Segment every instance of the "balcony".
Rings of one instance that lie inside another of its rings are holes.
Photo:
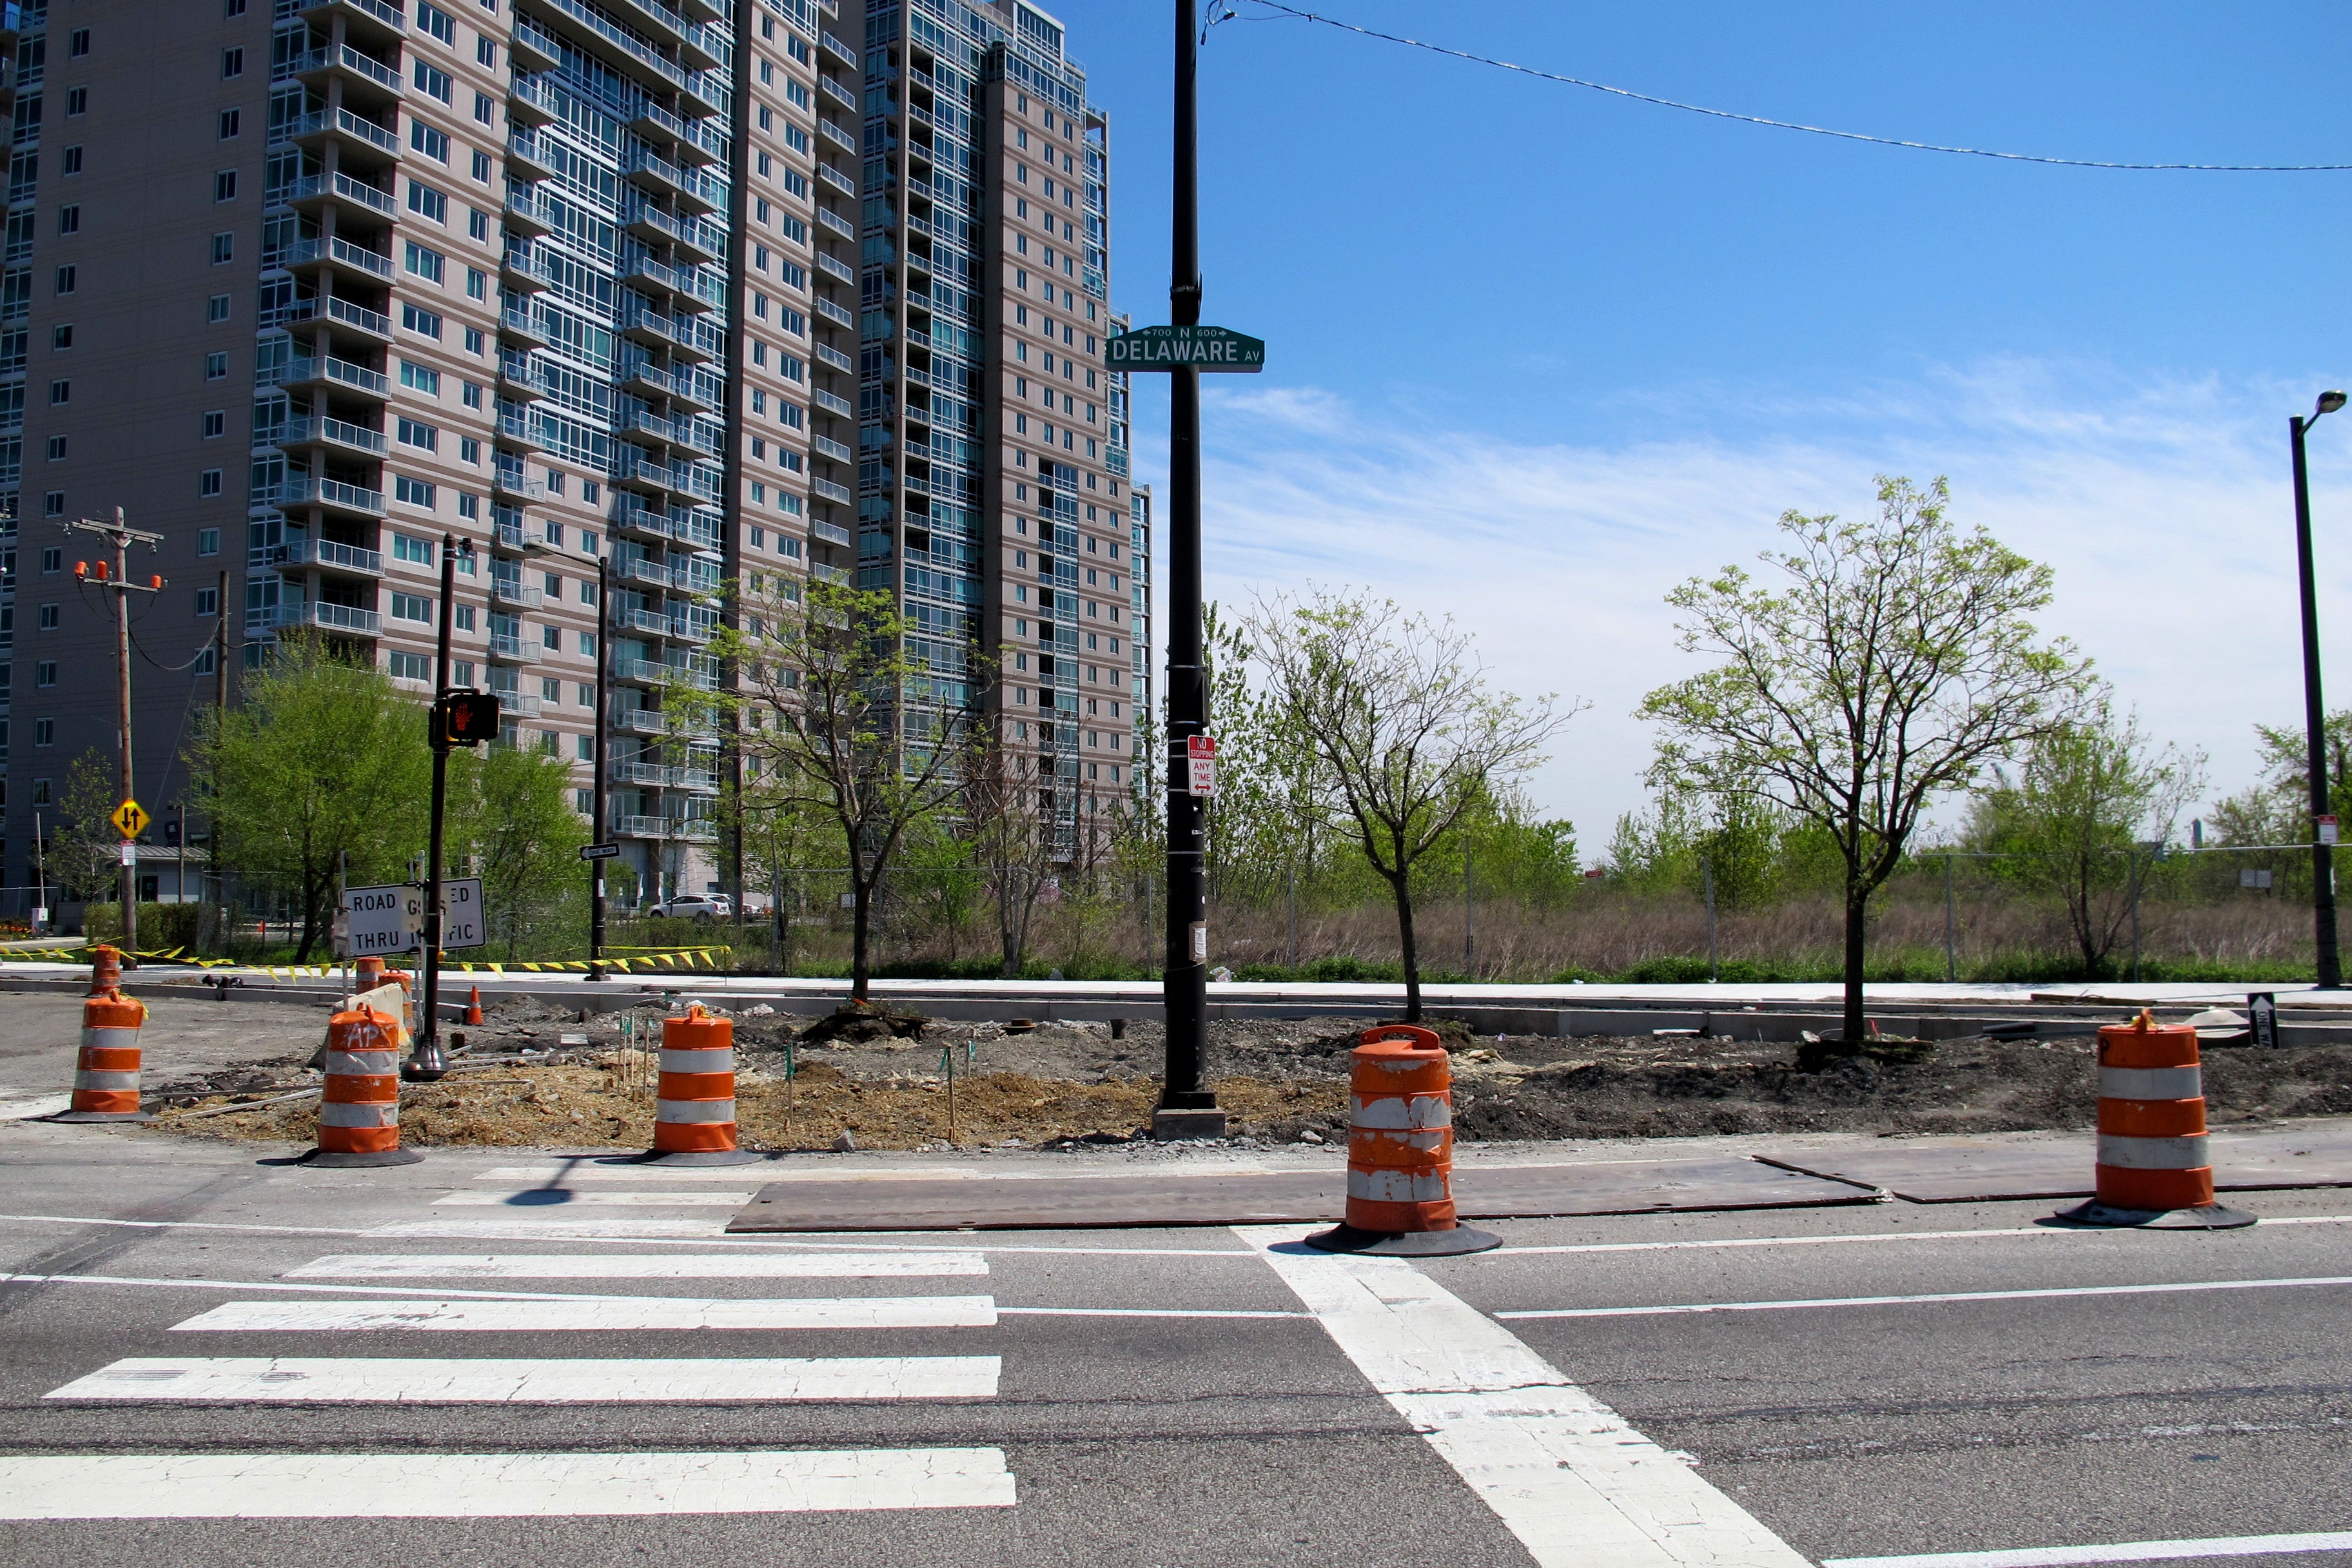
[[[269,562],[281,569],[308,567],[369,578],[380,578],[383,573],[380,552],[319,539],[291,540],[269,550]]]
[[[814,213],[820,226],[829,229],[845,239],[856,239],[856,225],[822,206],[816,206]]]
[[[561,47],[552,36],[527,19],[517,17],[509,37],[510,64],[518,70],[537,73],[554,70],[561,62]]]
[[[845,195],[855,198],[858,195],[858,188],[856,181],[825,163],[818,163],[815,167],[818,179]]]
[[[282,627],[313,627],[327,631],[372,637],[381,635],[381,618],[377,612],[334,604],[314,601],[295,605],[279,605],[264,624]]]
[[[392,322],[387,315],[332,296],[295,301],[279,312],[279,322],[288,325],[312,321],[324,321],[334,330],[347,330],[362,334],[381,346],[392,341]]]
[[[530,357],[527,351],[514,350],[500,350],[497,378],[501,391],[533,399],[543,397],[534,374]]]
[[[290,361],[275,374],[274,384],[286,388],[319,387],[323,388],[343,387],[380,398],[388,398],[390,383],[383,374],[355,363],[330,356],[300,356]],[[266,375],[256,379],[267,382],[271,378]]]
[[[295,182],[287,191],[286,200],[297,208],[315,214],[332,207],[340,214],[364,221],[370,218],[394,220],[398,208],[391,194],[339,173],[315,174]]]
[[[836,126],[830,121],[818,119],[817,129],[824,138],[835,143],[845,151],[855,154],[858,152],[857,139],[854,134]]]
[[[542,710],[542,698],[524,695],[510,688],[490,688],[490,691],[498,699],[501,715],[526,718],[538,718]]]
[[[662,57],[652,47],[629,36],[576,0],[541,0],[551,26],[583,51],[618,68],[625,77],[635,73],[646,73],[673,88],[683,90],[687,85],[686,75],[679,66]]]
[[[659,787],[667,784],[672,770],[662,765],[640,763],[616,762],[610,765],[610,774],[613,781],[619,784]]]
[[[657,539],[667,539],[668,529],[667,514],[663,509],[649,506],[627,492],[615,492],[614,504],[609,515],[611,526],[616,531]]]
[[[819,408],[840,418],[847,419],[856,418],[855,407],[848,400],[830,392],[819,389],[812,393],[813,400]]]
[[[834,461],[844,464],[853,464],[856,459],[854,450],[845,443],[830,437],[820,436],[811,436],[811,446],[816,453]]]
[[[505,220],[508,226],[532,237],[541,237],[553,232],[556,226],[551,216],[535,197],[524,194],[515,193],[508,195],[504,207]]]
[[[856,329],[856,320],[852,312],[830,300],[818,297],[812,301],[814,314],[845,329]]]
[[[848,505],[853,499],[849,489],[834,481],[812,477],[809,482],[812,493],[823,499],[843,505]]]
[[[543,84],[531,78],[519,77],[509,86],[508,118],[511,125],[533,130],[553,121],[560,115],[552,94]],[[517,22],[516,45],[511,50],[517,68],[534,71],[552,68],[552,65],[539,65],[529,62],[537,43],[523,41],[525,32],[536,32],[525,22]]]
[[[543,659],[543,650],[540,646],[515,636],[493,635],[489,639],[488,657],[495,661],[517,664],[536,664]]]
[[[660,710],[642,708],[622,708],[615,710],[614,719],[614,726],[625,733],[659,736],[668,734],[667,716]]]
[[[513,292],[534,293],[544,290],[549,285],[537,268],[533,255],[527,241],[522,247],[506,248],[501,255],[501,287]]]
[[[400,73],[345,44],[341,49],[315,49],[289,60],[272,74],[283,79],[291,74],[320,91],[327,91],[327,81],[342,80],[344,91],[375,89],[400,98]]]
[[[394,279],[394,267],[390,257],[338,237],[300,239],[285,247],[280,254],[281,264],[299,274],[316,271],[322,274],[331,266],[348,267],[388,285]]]
[[[621,563],[618,574],[623,581],[665,590],[683,585],[683,575],[675,573],[664,563],[645,558],[635,558]]]
[[[344,20],[348,35],[378,43],[399,43],[406,32],[405,16],[400,8],[383,0],[299,0],[299,14],[320,33],[331,32],[335,18]]]
[[[301,476],[289,478],[277,487],[277,504],[286,508],[313,506],[373,521],[381,519],[386,510],[383,492],[341,481]]]
[[[551,340],[544,328],[536,321],[531,311],[526,308],[509,308],[500,311],[499,331],[502,338],[517,341],[535,348],[547,346]]]
[[[666,638],[675,634],[675,625],[666,614],[654,610],[638,608],[618,612],[614,624],[622,629]]]
[[[500,521],[494,523],[493,542],[494,548],[514,552],[527,555],[541,555],[551,552],[552,549],[541,534],[528,532],[522,522]]]
[[[556,176],[557,165],[551,153],[542,151],[536,137],[528,130],[518,129],[510,133],[506,153],[506,164],[509,174],[529,184]]]
[[[498,438],[503,442],[534,450],[543,449],[548,444],[531,422],[526,416],[517,414],[501,412],[497,417]]]
[[[856,363],[849,355],[823,343],[819,343],[813,346],[813,356],[820,363],[845,374],[856,374]]]
[[[856,285],[857,281],[856,274],[849,266],[821,251],[814,252],[814,260],[818,270],[843,283]]]
[[[278,444],[289,447],[325,446],[353,453],[380,458],[386,452],[386,441],[382,432],[331,417],[317,416],[292,420],[287,424]]]
[[[659,839],[665,836],[666,826],[671,819],[657,816],[634,815],[615,816],[614,822],[614,830],[619,837]]]
[[[812,536],[820,542],[844,548],[851,547],[854,539],[849,531],[836,524],[821,520],[812,520],[809,525]]]
[[[495,493],[534,502],[543,502],[547,495],[543,481],[528,479],[520,468],[501,466],[493,472],[492,487]]]
[[[820,45],[824,52],[834,58],[843,67],[855,68],[859,64],[858,57],[848,45],[829,32],[820,31]]]
[[[344,153],[357,153],[362,161],[372,163],[380,158],[397,161],[401,154],[401,144],[393,131],[345,110],[322,110],[302,116],[284,128],[284,135],[315,153],[331,144]],[[362,59],[347,47],[342,54]]]
[[[860,100],[856,90],[844,85],[834,78],[820,74],[819,86],[824,94],[850,110],[855,110],[860,109]]]
[[[524,585],[518,577],[506,577],[494,574],[491,580],[491,596],[494,603],[522,607],[536,608],[542,605],[544,598],[544,589]]]

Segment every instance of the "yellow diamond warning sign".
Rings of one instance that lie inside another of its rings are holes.
[[[145,810],[134,800],[125,800],[109,818],[125,840],[136,839],[151,820]]]

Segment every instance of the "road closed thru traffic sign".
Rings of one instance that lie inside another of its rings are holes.
[[[405,952],[416,945],[417,918],[422,912],[422,891],[409,884],[345,889],[341,912],[346,948],[349,957],[381,956]]]
[[[1187,367],[1205,372],[1257,373],[1264,369],[1266,346],[1263,341],[1215,326],[1151,326],[1108,338],[1106,347],[1106,363],[1113,370],[1171,372]]]

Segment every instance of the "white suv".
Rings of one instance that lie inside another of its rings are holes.
[[[650,907],[646,913],[656,917],[719,920],[732,918],[732,905],[729,898],[722,894],[681,894]]]

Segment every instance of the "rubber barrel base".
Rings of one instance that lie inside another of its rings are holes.
[[[696,1151],[666,1151],[656,1149],[631,1158],[624,1163],[635,1164],[661,1164],[676,1166],[731,1166],[761,1161],[765,1156],[759,1152],[739,1149]]]
[[[425,1156],[420,1152],[412,1149],[395,1148],[389,1150],[372,1152],[342,1152],[314,1149],[300,1158],[299,1163],[314,1168],[344,1169],[387,1167],[422,1163]]]
[[[2258,1223],[2257,1216],[2216,1204],[2165,1210],[2121,1208],[2094,1199],[2056,1214],[2053,1219],[2070,1225],[2102,1227],[2158,1229],[2217,1229],[2243,1227]]]
[[[1454,1256],[1486,1251],[1503,1245],[1501,1237],[1463,1225],[1444,1229],[1399,1233],[1367,1231],[1344,1224],[1331,1229],[1303,1237],[1306,1246],[1328,1252],[1409,1258]]]

